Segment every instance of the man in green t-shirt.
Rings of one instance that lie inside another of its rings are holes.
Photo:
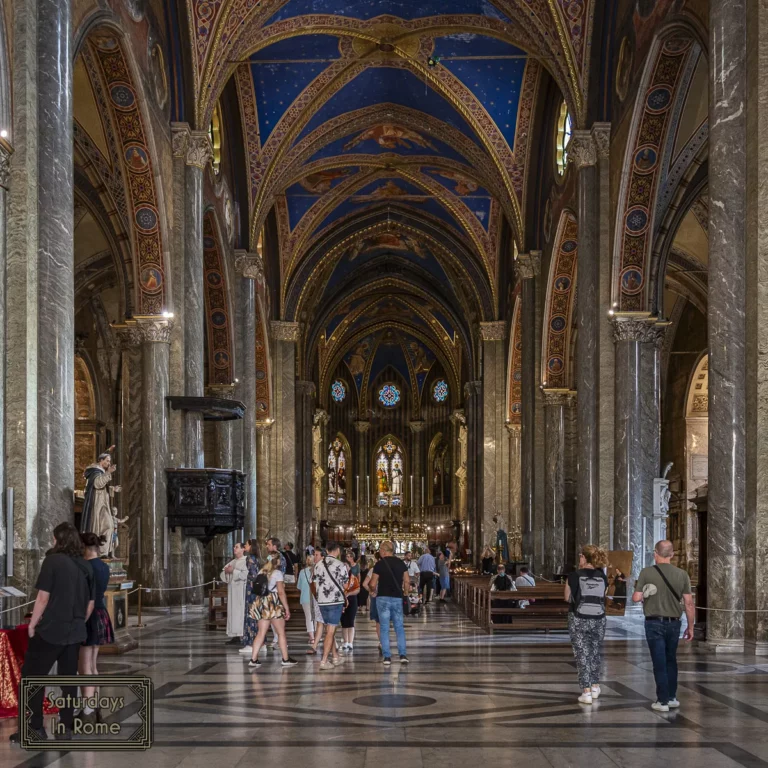
[[[680,706],[676,696],[678,672],[676,657],[680,634],[683,604],[687,619],[687,627],[683,636],[686,641],[693,640],[694,606],[689,575],[685,571],[670,564],[674,552],[672,543],[666,539],[657,543],[654,550],[655,566],[643,568],[636,582],[632,602],[643,602],[646,638],[652,659],[658,699],[652,706],[653,710],[665,712]]]

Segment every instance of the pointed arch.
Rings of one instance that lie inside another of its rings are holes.
[[[451,503],[451,482],[452,478],[450,456],[450,443],[440,430],[434,436],[430,444],[428,452],[428,474],[429,483],[427,495],[427,504],[432,506],[437,505],[446,505]]]
[[[406,506],[407,472],[407,459],[404,444],[395,436],[389,433],[378,441],[372,454],[371,480],[372,486],[372,498],[376,507],[401,507]]]
[[[329,505],[343,506],[347,505],[349,497],[348,492],[349,467],[353,466],[349,443],[343,433],[338,432],[328,445],[327,464],[327,493],[326,498]]]
[[[570,351],[573,326],[574,299],[576,291],[578,248],[578,226],[575,214],[569,210],[563,210],[559,221],[551,259],[547,288],[542,339],[541,382],[548,389],[567,389],[572,376]]]

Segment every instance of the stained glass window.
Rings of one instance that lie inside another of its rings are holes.
[[[344,442],[337,436],[332,442],[329,448],[327,471],[328,481],[328,504],[339,505],[344,505],[346,502],[346,479],[347,455]]]
[[[448,386],[446,381],[440,378],[435,384],[433,388],[433,396],[436,402],[441,403],[447,400],[448,394]]]
[[[341,402],[345,399],[346,395],[346,388],[343,382],[339,380],[333,382],[331,389],[331,393],[332,399],[336,402]]]
[[[556,160],[557,170],[560,176],[564,175],[568,158],[567,147],[572,134],[572,120],[566,102],[563,101],[558,118],[557,124],[556,143]]]
[[[381,404],[387,407],[395,407],[400,401],[401,397],[400,390],[393,384],[384,384],[378,394],[379,400]]]
[[[391,439],[387,439],[385,443],[380,446],[376,458],[376,470],[375,474],[376,490],[376,503],[378,507],[395,506],[402,506],[403,502],[404,476],[404,462],[401,448]]]

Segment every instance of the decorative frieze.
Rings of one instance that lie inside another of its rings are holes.
[[[236,399],[234,391],[235,385],[233,384],[217,384],[213,385],[210,385],[205,388],[207,396],[217,398],[233,400]]]
[[[483,322],[479,323],[479,334],[482,341],[503,341],[506,335],[506,321],[493,321],[491,322]]]
[[[576,395],[576,391],[565,389],[545,389],[542,390],[545,406],[557,406],[570,407],[574,405]]]
[[[271,321],[270,325],[271,335],[273,339],[278,341],[297,342],[299,339],[300,328],[299,323],[282,321]]]

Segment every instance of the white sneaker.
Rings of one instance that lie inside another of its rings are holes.
[[[591,688],[591,694],[593,699],[598,699],[601,693],[601,689],[599,685],[593,685]]]
[[[671,709],[679,708],[680,707],[680,703],[676,698],[671,700],[668,703],[668,707]]]
[[[347,648],[348,652],[352,652],[354,649],[354,648],[353,644],[348,644]]]
[[[238,650],[240,654],[245,654],[250,655],[252,651],[252,647],[250,646],[245,646]]]
[[[670,708],[668,704],[662,704],[657,701],[651,705],[653,710],[661,712],[669,712],[669,708]]]
[[[593,698],[591,692],[589,693],[582,693],[578,698],[578,702],[584,704],[593,704]]]

